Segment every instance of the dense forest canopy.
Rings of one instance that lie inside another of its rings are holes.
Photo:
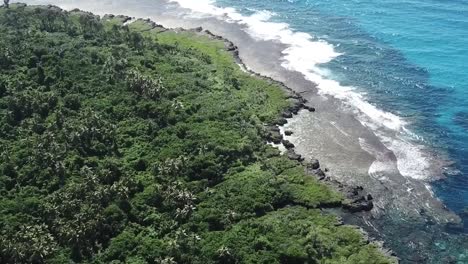
[[[30,7],[14,4],[0,11],[0,263],[341,263],[391,263],[373,245],[366,242],[358,230],[352,227],[340,225],[335,217],[322,214],[320,206],[340,203],[343,197],[305,174],[300,164],[281,156],[279,151],[264,143],[265,125],[270,124],[288,104],[286,96],[279,86],[241,71],[222,42],[191,32],[165,31],[141,20],[124,27],[121,18],[109,16],[102,18],[80,11],[65,12],[55,7]]]

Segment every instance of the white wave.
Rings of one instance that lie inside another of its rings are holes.
[[[367,102],[364,96],[356,91],[355,87],[343,86],[337,81],[329,78],[330,71],[320,66],[342,55],[336,51],[333,45],[323,40],[317,39],[307,33],[296,32],[286,23],[271,22],[270,20],[274,13],[267,11],[259,11],[249,16],[242,15],[233,8],[222,8],[215,6],[215,1],[211,0],[168,0],[172,2],[177,2],[181,7],[189,9],[195,13],[215,16],[225,21],[245,26],[245,30],[255,39],[277,41],[288,46],[283,52],[282,66],[288,70],[300,72],[309,80],[317,84],[319,94],[325,96],[331,96],[342,101],[353,108],[359,121],[365,126],[373,130],[387,148],[394,152],[397,159],[397,165],[400,172],[403,176],[419,179],[427,179],[430,175],[430,162],[423,152],[422,146],[414,144],[404,136],[412,135],[404,126],[408,124],[398,116],[390,112],[386,112]],[[377,163],[372,166],[371,171],[380,170],[384,164]]]

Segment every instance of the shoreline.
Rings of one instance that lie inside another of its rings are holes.
[[[229,53],[242,70],[254,77],[264,80],[270,83],[278,85],[285,93],[290,106],[282,111],[277,120],[272,123],[265,124],[265,130],[262,136],[265,140],[265,144],[275,143],[274,140],[279,140],[279,144],[285,147],[287,151],[282,154],[292,161],[297,161],[304,169],[307,175],[317,178],[322,184],[343,195],[345,201],[338,203],[326,204],[322,204],[317,208],[324,211],[331,209],[337,209],[342,210],[342,214],[347,215],[351,215],[359,213],[368,214],[373,208],[373,196],[361,186],[354,186],[343,183],[326,175],[329,169],[320,167],[319,160],[307,160],[295,152],[295,146],[289,141],[284,139],[284,133],[279,132],[287,122],[302,111],[313,113],[317,110],[305,98],[282,82],[256,72],[250,69],[244,62],[239,55],[239,48],[231,41],[223,36],[217,35],[201,27],[191,28],[167,28],[148,18],[137,18],[124,15],[107,14],[100,16],[88,11],[77,8],[67,11],[58,6],[50,4],[43,7],[51,9],[57,9],[63,12],[71,12],[85,13],[94,16],[98,16],[100,20],[118,18],[124,27],[135,22],[143,22],[151,28],[139,32],[150,31],[157,28],[160,29],[156,34],[169,31],[176,32],[190,32],[214,40],[223,42],[225,47],[225,51]],[[338,217],[339,225],[346,225],[356,229],[361,233],[366,243],[373,244],[379,251],[383,255],[394,261],[399,261],[398,257],[394,251],[386,247],[386,242],[373,237],[361,226],[357,224],[351,224],[345,223],[337,214],[331,214]]]
[[[220,36],[215,34],[210,31],[207,32],[203,31],[203,28],[196,28],[191,30],[189,28],[188,31],[189,31],[207,34],[209,36],[211,36],[216,39],[221,40],[228,42],[227,48],[233,49],[229,51],[234,55],[235,59],[239,61],[242,67],[250,73],[262,78],[266,78],[268,80],[273,81],[280,84],[286,88],[293,92],[292,99],[298,100],[300,101],[304,100],[308,104],[313,104],[314,100],[308,101],[302,92],[298,92],[288,86],[282,81],[276,80],[272,77],[269,77],[256,72],[256,71],[247,66],[249,65],[244,63],[239,53],[239,48],[232,42],[226,38]],[[286,120],[286,123],[290,124],[290,118],[282,117],[276,125],[285,125],[284,121]],[[280,142],[284,144],[284,135],[280,134],[281,138]],[[177,28],[174,30],[187,30],[182,28]],[[270,131],[266,131],[268,135],[273,130],[268,130]],[[292,113],[295,118],[299,117],[293,113]],[[339,181],[336,181],[336,183],[339,187]],[[297,156],[294,156],[294,160],[298,158]],[[306,95],[310,91],[305,91]],[[298,95],[300,99],[294,97]],[[370,213],[368,217],[373,217]],[[285,113],[287,116],[291,113]],[[276,129],[272,132],[276,133]],[[332,168],[331,172],[333,173],[334,171]],[[149,22],[153,22],[152,21],[148,19]],[[307,106],[311,108],[313,106]],[[350,191],[351,194],[354,191]],[[297,147],[295,145],[295,150]],[[327,162],[327,166],[329,165]],[[293,153],[297,154],[296,152]]]
[[[339,216],[343,224],[355,226],[365,236],[368,241],[377,245],[380,251],[387,256],[392,257],[397,257],[399,262],[403,259],[390,247],[388,240],[384,239],[385,235],[372,222],[374,218],[372,209],[374,208],[372,194],[367,193],[363,186],[344,184],[337,180],[324,175],[319,167],[319,171],[309,171],[309,174],[317,177],[328,186],[342,193],[349,199],[354,201],[353,205],[346,208],[346,205],[340,205],[342,212],[330,212]],[[299,99],[295,105],[297,112],[290,112],[291,109],[283,111],[283,116],[274,124],[270,124],[267,134],[267,139],[272,133],[277,135],[280,131],[279,145],[284,148],[290,144],[292,145],[290,159],[300,161],[307,170],[308,163],[303,161],[305,158],[295,152],[296,146],[289,141],[285,139],[285,127],[294,117],[298,116],[300,110],[308,110],[304,112],[316,112],[313,106],[307,106],[304,104],[311,104],[307,99],[283,82],[257,72],[253,70],[244,62],[239,53],[239,47],[234,44],[234,42],[220,35],[215,34],[208,30],[199,27],[188,29],[179,27],[167,29],[171,30],[189,31],[204,34],[211,38],[223,41],[226,47],[226,50],[230,52],[240,67],[245,71],[255,76],[278,84],[287,92],[292,94],[292,99]],[[448,228],[455,227],[460,224],[459,219],[451,217],[452,220],[445,222]],[[406,259],[410,261],[419,261],[419,257],[410,256]],[[452,214],[445,206],[442,210],[446,210],[447,214]],[[268,143],[274,143],[271,137]],[[385,212],[379,216],[385,218]],[[322,207],[323,210],[327,211],[328,207]],[[149,19],[143,19],[143,21],[152,21]],[[333,210],[335,206],[329,207]],[[324,169],[327,173],[329,169]],[[272,130],[271,125],[275,126]],[[431,222],[431,220],[423,220]]]
[[[167,28],[148,18],[147,19],[131,17],[123,15],[106,14],[101,19],[116,17],[123,19],[123,23],[127,25],[139,21],[146,23],[152,27],[149,31],[156,28],[162,29],[159,33],[168,31],[179,32],[192,32],[211,39],[221,41],[225,44],[225,51],[230,53],[232,57],[242,70],[257,78],[263,79],[270,83],[276,83],[287,95],[287,99],[292,105],[284,110],[275,122],[270,124],[266,124],[263,137],[267,140],[265,144],[275,144],[275,141],[286,149],[286,153],[281,154],[286,156],[291,160],[299,162],[308,175],[315,177],[322,183],[334,190],[342,194],[348,202],[336,204],[326,204],[319,207],[320,209],[337,208],[341,208],[345,214],[367,213],[373,209],[373,198],[371,194],[364,190],[362,186],[351,186],[326,176],[327,169],[322,170],[318,160],[307,161],[300,155],[295,152],[295,146],[284,138],[284,134],[280,133],[280,129],[294,116],[299,114],[300,111],[307,111],[313,114],[316,110],[313,106],[307,105],[309,102],[299,94],[282,82],[256,72],[252,70],[247,66],[239,55],[239,48],[231,41],[223,36],[217,35],[208,30],[201,27],[189,28]],[[345,224],[355,228],[361,233],[367,243],[371,243],[375,245],[381,253],[389,258],[399,260],[395,252],[385,246],[386,242],[373,237],[361,226],[345,223],[339,218],[340,225]]]
[[[276,147],[281,144],[287,151],[283,155],[287,156],[290,160],[297,161],[303,166],[308,175],[317,177],[318,180],[337,191],[343,194],[346,198],[352,200],[348,203],[338,205],[333,204],[329,207],[335,207],[339,206],[350,213],[367,212],[373,209],[372,194],[368,192],[361,186],[348,185],[337,180],[333,179],[326,175],[328,168],[322,169],[318,160],[307,160],[299,154],[296,153],[294,144],[284,138],[284,134],[280,130],[284,128],[284,125],[301,111],[306,111],[313,114],[316,110],[306,99],[282,82],[256,72],[252,70],[247,66],[239,55],[239,49],[232,41],[222,36],[214,34],[210,31],[206,30],[201,27],[191,28],[167,28],[149,19],[136,18],[123,15],[106,14],[101,19],[118,17],[126,25],[139,21],[146,23],[153,28],[144,31],[148,31],[157,28],[161,29],[160,33],[168,31],[179,32],[191,32],[216,40],[222,41],[225,46],[225,50],[230,53],[235,61],[242,70],[256,77],[278,85],[286,93],[286,97],[291,106],[284,110],[274,123],[266,124],[263,136],[266,140],[266,144],[272,144]],[[83,10],[77,9],[70,12],[77,11],[83,12]],[[328,208],[327,206],[322,208]]]
[[[203,55],[212,56],[208,58],[213,58],[214,63],[213,66],[218,67],[210,70],[209,72],[213,73],[217,72],[217,69],[224,69],[231,72],[235,74],[240,73],[239,75],[241,79],[239,80],[246,80],[246,84],[241,84],[241,85],[233,83],[230,87],[231,91],[241,90],[248,95],[251,95],[246,98],[253,98],[252,95],[256,95],[262,92],[264,88],[268,91],[267,95],[272,97],[272,99],[265,102],[270,102],[270,104],[266,103],[259,103],[256,101],[244,101],[256,108],[251,112],[246,112],[247,114],[251,114],[256,117],[258,116],[259,120],[263,120],[263,122],[257,122],[257,120],[254,120],[252,125],[255,125],[252,129],[253,133],[252,134],[256,138],[256,142],[252,140],[252,143],[256,143],[257,148],[254,150],[258,152],[251,152],[257,154],[257,156],[253,155],[252,160],[246,160],[246,164],[240,164],[239,170],[237,173],[241,173],[245,170],[248,171],[247,167],[251,165],[256,168],[258,167],[259,170],[255,170],[254,168],[250,168],[254,173],[259,171],[266,170],[269,165],[273,167],[271,169],[274,174],[266,174],[263,176],[267,177],[266,181],[271,181],[273,176],[274,177],[278,176],[278,183],[282,186],[286,188],[283,193],[280,188],[269,188],[275,190],[274,193],[278,192],[283,194],[286,197],[277,201],[274,196],[270,205],[269,203],[269,208],[261,208],[257,209],[258,205],[254,206],[248,205],[249,210],[253,210],[255,212],[254,216],[249,216],[256,219],[264,219],[268,217],[275,217],[278,213],[281,217],[281,214],[286,214],[287,217],[295,217],[291,210],[296,210],[297,207],[303,207],[297,210],[302,210],[306,216],[304,219],[307,221],[312,219],[313,215],[316,215],[317,219],[314,220],[307,223],[313,230],[309,230],[311,235],[316,232],[320,231],[326,234],[320,234],[323,235],[327,238],[327,242],[330,239],[336,239],[347,245],[356,247],[355,250],[357,251],[349,251],[349,249],[344,252],[335,251],[337,255],[323,255],[316,252],[309,252],[309,250],[302,250],[301,256],[292,255],[289,257],[289,252],[282,253],[278,258],[283,259],[286,257],[293,259],[297,261],[300,259],[304,259],[315,258],[316,255],[319,259],[323,258],[326,259],[330,258],[330,260],[334,258],[340,258],[341,254],[354,259],[363,259],[367,258],[370,259],[377,258],[381,261],[383,261],[378,263],[392,263],[397,262],[397,258],[395,258],[391,251],[386,249],[382,246],[384,242],[377,242],[371,239],[367,233],[361,228],[356,226],[343,225],[343,222],[338,218],[333,215],[329,214],[322,214],[322,210],[329,208],[343,208],[347,209],[351,211],[363,211],[357,207],[352,207],[353,203],[342,202],[347,201],[338,193],[334,191],[328,186],[310,178],[311,174],[315,175],[320,176],[320,173],[324,175],[324,172],[321,171],[319,162],[314,160],[307,164],[307,168],[306,172],[310,172],[307,174],[305,174],[301,171],[306,169],[304,167],[303,159],[299,155],[294,152],[294,146],[283,139],[280,133],[278,137],[284,146],[289,149],[288,154],[286,158],[280,157],[279,151],[276,151],[272,148],[266,146],[267,144],[266,139],[271,136],[271,132],[278,132],[279,128],[278,126],[283,125],[287,122],[287,118],[291,118],[294,114],[298,114],[302,110],[306,110],[310,112],[315,112],[315,109],[312,107],[307,105],[307,100],[303,98],[290,89],[282,83],[280,83],[271,78],[266,77],[252,71],[247,70],[247,66],[243,63],[242,59],[238,55],[238,50],[236,46],[232,42],[227,39],[217,35],[213,34],[209,31],[205,30],[204,32],[202,28],[197,28],[192,30],[182,29],[167,29],[162,26],[151,20],[139,19],[135,21],[140,23],[131,29],[125,28],[132,23],[126,23],[130,21],[130,18],[126,16],[122,15],[117,16],[111,15],[106,15],[102,17],[95,15],[91,12],[83,11],[79,9],[75,9],[68,11],[54,5],[46,5],[48,6],[40,5],[25,5],[19,4],[13,5],[12,3],[11,7],[12,11],[7,10],[1,15],[8,14],[15,14],[16,11],[19,14],[25,14],[21,12],[29,12],[29,14],[33,14],[39,16],[39,22],[46,17],[63,18],[65,25],[69,26],[68,21],[69,17],[79,18],[79,25],[81,25],[80,30],[82,30],[81,34],[90,34],[95,33],[93,30],[85,27],[87,20],[82,20],[82,18],[97,22],[96,24],[92,24],[92,26],[97,26],[96,28],[98,28],[96,32],[102,33],[104,29],[106,34],[115,33],[114,29],[118,31],[120,30],[126,33],[133,33],[141,38],[150,37],[145,40],[149,43],[153,42],[154,46],[148,46],[153,53],[149,54],[156,54],[158,45],[163,46],[165,42],[167,46],[168,45],[178,45],[179,41],[187,41],[188,44],[185,48],[191,49],[192,45],[196,46],[197,44],[201,44],[200,51],[207,51],[207,54],[202,53],[198,55],[203,56]],[[145,86],[136,84],[133,88],[131,82],[127,79],[123,80],[121,79],[117,80],[121,85],[124,80],[127,84],[113,87],[115,80],[110,79],[106,81],[112,85],[105,87],[113,90],[104,90],[102,94],[106,97],[97,97],[99,100],[103,98],[113,98],[107,96],[113,96],[115,95],[110,95],[109,91],[122,91],[118,89],[134,89],[129,91],[124,91],[117,93],[113,93],[119,96],[127,95],[139,97],[139,101],[144,101],[145,103],[150,102],[154,104],[158,104],[167,98],[163,98],[163,92],[157,95],[157,98],[151,97],[154,94],[145,94],[146,90],[142,91],[137,89],[147,89],[145,88],[140,88]],[[155,175],[148,175],[145,173],[148,169],[147,165],[147,161],[141,159],[149,158],[140,153],[140,160],[133,165],[134,169],[138,171],[142,172],[140,176],[161,177],[165,177],[169,175],[163,173],[160,175],[157,171]],[[220,183],[229,183],[229,179],[221,179],[220,182],[215,181],[211,182],[214,186],[210,186],[210,182],[205,182],[202,180],[197,181],[203,184],[207,184],[205,189],[201,189],[207,191],[209,187],[216,188],[220,187],[222,191],[223,190]],[[53,31],[55,28],[52,27],[48,29],[51,31],[44,30],[42,34],[47,37],[51,37],[64,36],[62,35],[57,35],[63,32],[59,30]],[[86,255],[85,253],[77,252],[78,253],[73,252],[71,259],[81,261]],[[6,259],[17,259],[17,257],[8,255],[12,252],[16,252],[17,250],[16,246],[12,246],[6,254]],[[214,97],[215,98],[217,97],[214,95],[215,91],[207,87],[204,89],[200,89],[207,93],[208,98]],[[168,189],[169,194],[165,193],[161,194],[164,196],[172,197],[170,196],[175,192],[172,186],[172,182],[166,183],[169,185]],[[359,203],[361,204],[363,199],[367,201],[372,206],[372,196],[368,195],[359,198]],[[157,39],[159,35],[158,35],[169,31],[171,33],[168,35],[163,35],[160,43],[155,43],[153,38]],[[362,191],[362,187],[353,188],[352,194],[346,196],[355,195],[353,196],[359,195],[359,192]],[[58,248],[56,251],[45,253],[39,257],[44,260],[46,257],[54,254],[60,250]],[[237,174],[234,171],[232,175],[230,175],[231,171],[226,170],[221,174],[224,174],[220,177],[228,177]],[[143,183],[138,181],[134,184],[139,184],[138,189],[140,189],[140,192],[143,192],[143,189],[147,190]],[[198,198],[193,197],[189,190],[184,190],[184,192],[188,192],[190,196],[190,205],[194,205],[193,201]],[[275,124],[275,129],[266,129],[265,133],[261,132],[263,124],[268,126],[266,127],[270,127]],[[155,185],[159,188],[164,183],[158,182],[152,182],[150,183],[145,183],[149,186]],[[274,163],[268,164],[269,161],[274,159],[274,157],[277,158],[279,168],[276,168]],[[212,232],[217,234],[219,233],[214,231],[219,231],[217,226],[214,230],[210,228],[206,230],[202,228],[206,233]],[[79,76],[74,79],[70,77],[69,81],[72,82],[80,83],[81,76]],[[97,204],[97,210],[103,209],[108,206],[104,202],[100,206],[98,201]],[[242,73],[236,66],[239,65],[246,68],[243,70],[247,71],[247,74]],[[193,32],[195,35],[189,34],[185,34],[182,36],[175,36],[180,32]],[[90,188],[97,188],[101,183],[96,180]],[[171,52],[171,55],[167,57],[168,61],[173,62],[177,61],[171,56],[175,54]],[[52,129],[57,129],[58,133],[64,133],[63,128],[61,127],[55,127]],[[108,39],[115,40],[119,39],[114,35],[107,35]],[[203,218],[202,226],[212,220],[211,218],[208,219]],[[307,242],[309,238],[304,237],[304,242],[301,246],[305,246],[310,242]],[[37,17],[33,16],[30,22],[32,26],[36,21]],[[112,144],[112,151],[118,152],[116,144]],[[243,197],[243,195],[234,195],[236,198],[232,201],[238,202],[239,197]],[[268,113],[268,115],[264,115],[258,114],[270,110],[269,108],[274,110]],[[248,121],[250,117],[239,115],[245,119],[241,119],[241,121]],[[114,197],[110,196],[106,198],[110,201],[108,202],[116,201]],[[300,237],[304,236],[304,232],[300,231],[295,234]],[[320,243],[316,234],[313,238],[312,236],[313,241]],[[285,229],[286,224],[280,221],[279,226]],[[80,39],[85,45],[89,45],[86,42],[87,38],[83,37],[85,38]],[[118,177],[134,177],[136,176],[130,173],[127,175]],[[84,63],[79,66],[77,73],[81,71],[79,70],[85,67]],[[163,80],[169,80],[163,76],[159,79],[162,84]],[[154,60],[151,65],[154,67],[159,64]],[[90,118],[101,118],[97,113]],[[239,179],[235,179],[240,183],[244,180],[239,175]],[[69,57],[63,58],[63,56],[60,60],[69,61]],[[89,250],[91,255],[94,251],[94,248],[85,249]],[[246,154],[247,150],[240,152],[241,156]],[[180,224],[182,229],[185,221],[181,220]],[[61,233],[53,234],[57,237],[57,240],[61,235]],[[172,71],[164,74],[173,74],[178,71]],[[175,209],[176,218],[178,217],[179,211]],[[315,225],[319,225],[320,230],[315,230]],[[127,208],[132,207],[128,200],[127,203]],[[117,205],[113,205],[116,211],[120,207]],[[65,35],[68,40],[72,38],[66,33]],[[144,50],[136,48],[138,50],[134,54],[141,54],[137,52]],[[222,118],[223,122],[227,122],[231,119],[226,119]],[[212,42],[208,42],[208,39],[213,39],[217,41]],[[95,103],[94,99],[86,102],[89,103]],[[93,194],[96,193],[92,190],[85,190]],[[169,142],[165,142],[165,146],[171,146]],[[93,158],[96,156],[105,156],[103,155],[89,155]],[[288,162],[287,158],[298,162]],[[211,106],[210,99],[205,103]],[[200,204],[196,203],[198,208],[198,206],[203,207],[201,201]],[[60,188],[64,188],[65,189],[67,185],[63,184]],[[146,31],[151,31],[146,35],[142,33]],[[127,105],[125,99],[122,102],[123,105]],[[227,228],[223,231],[229,232],[231,229]],[[129,58],[139,58],[138,56],[132,57],[129,54]],[[80,110],[81,104],[78,108],[75,107],[76,111]],[[317,250],[320,250],[321,245],[317,245]],[[254,86],[249,86],[250,83],[247,81],[251,81]],[[198,173],[194,172],[195,174],[193,177],[198,177]],[[56,201],[59,203],[64,203],[60,199]],[[162,72],[152,73],[155,74],[159,74],[163,75]],[[147,138],[139,138],[143,141],[147,140]],[[129,144],[128,148],[133,148],[132,144]],[[203,212],[203,209],[198,209],[197,207],[197,211]],[[48,229],[48,226],[44,224],[44,229]],[[325,250],[333,250],[330,246]],[[203,86],[196,83],[198,87],[202,88]],[[214,49],[214,55],[209,51]],[[86,165],[80,165],[84,168],[88,168]],[[111,134],[106,131],[101,133],[107,134]],[[150,188],[149,191],[151,192],[156,190]],[[363,210],[366,211],[371,209],[369,207]],[[262,182],[258,182],[259,186],[262,186]],[[196,211],[194,206],[190,210]],[[349,234],[343,235],[347,232],[344,230],[348,230]],[[218,51],[221,56],[217,58]],[[277,118],[276,115],[281,115],[282,117]],[[75,211],[71,210],[71,214],[73,215]],[[55,33],[59,33],[56,35],[47,33]],[[72,51],[69,55],[75,55]],[[37,67],[43,67],[39,63]],[[130,75],[133,71],[133,69],[130,69]],[[242,144],[238,140],[236,144]],[[127,150],[124,146],[121,150]],[[194,178],[192,178],[193,182],[197,182]],[[227,198],[223,196],[223,200],[227,200]],[[38,83],[41,84],[41,79],[39,79]],[[237,101],[243,102],[242,98]],[[150,117],[146,117],[145,120],[152,118]],[[98,79],[102,76],[96,75]],[[80,184],[75,182],[69,184]],[[332,227],[326,231],[328,226]],[[90,240],[98,238],[91,237]],[[23,258],[23,256],[19,256],[18,259]],[[204,36],[198,39],[197,36]],[[224,95],[222,92],[217,95]],[[239,97],[246,94],[239,94]],[[219,143],[220,147],[225,146]],[[129,46],[130,46],[136,42],[132,42]],[[14,92],[12,95],[8,94],[11,96],[15,96]],[[85,183],[86,184],[90,183],[87,180]],[[232,207],[228,207],[228,209],[236,207],[234,206]],[[280,249],[282,247],[272,247]],[[116,153],[112,152],[109,156]],[[255,193],[258,189],[254,188]],[[53,239],[52,234],[49,238]],[[77,191],[80,191],[80,188],[77,188]],[[330,245],[334,248],[336,245]],[[177,139],[174,144],[178,143]],[[91,218],[95,217],[94,213]],[[77,235],[81,238],[80,233]],[[176,108],[172,110],[180,110]],[[111,122],[110,126],[114,126]],[[286,165],[286,169],[282,167]],[[89,168],[90,172],[91,172],[92,168]],[[273,172],[273,171],[277,169],[277,172]],[[213,188],[213,192],[217,191]],[[317,196],[313,195],[317,192]],[[87,200],[82,203],[89,202]],[[209,209],[204,209],[211,211],[209,206]],[[109,30],[109,25],[112,30]],[[16,28],[13,28],[13,33]],[[81,59],[83,54],[80,54]],[[131,86],[126,88],[126,85]],[[157,167],[160,164],[156,163]],[[94,177],[94,174],[89,176]],[[178,176],[178,173],[173,175]],[[209,194],[212,194],[211,189]],[[301,215],[296,216],[301,218]],[[24,257],[29,257],[24,254]],[[222,46],[224,46],[224,52],[222,47]],[[137,60],[138,63],[142,61]],[[208,61],[203,61],[199,60],[202,62],[206,62]],[[232,138],[237,139],[236,136]],[[263,166],[266,168],[259,168]],[[181,194],[174,194],[179,196]],[[237,224],[234,222],[233,226]],[[84,240],[89,239],[85,237]],[[89,73],[84,73],[87,74],[89,77]],[[184,136],[180,139],[183,140]],[[98,26],[98,22],[101,27]],[[8,30],[12,30],[9,27]],[[9,33],[12,31],[6,31]],[[90,61],[88,65],[92,63]],[[90,85],[88,82],[86,85]],[[238,131],[242,133],[242,130]],[[198,137],[197,140],[201,140]],[[252,161],[254,163],[248,163]],[[247,176],[251,176],[248,173]],[[271,185],[277,187],[279,186],[273,185]],[[82,209],[79,206],[78,209]],[[240,212],[243,212],[240,208]],[[326,221],[322,223],[320,221]],[[97,225],[96,228],[100,228]],[[47,230],[46,232],[52,232]],[[336,243],[339,249],[338,243]],[[57,258],[58,256],[52,256]],[[236,107],[237,105],[231,106]],[[207,178],[210,176],[212,175],[208,175]],[[340,232],[342,229],[343,233]],[[165,36],[167,38],[164,40]],[[74,59],[76,57],[71,57]],[[232,80],[231,78],[227,80]],[[81,93],[83,91],[78,91]],[[85,101],[83,96],[83,101]],[[255,107],[260,107],[258,109]],[[204,131],[203,129],[199,131]],[[66,142],[62,144],[67,144]],[[106,144],[101,144],[104,146]],[[143,180],[142,178],[138,180]],[[157,179],[152,179],[157,181]],[[148,185],[152,183],[153,185]],[[133,196],[129,194],[128,196]],[[360,255],[362,250],[362,255]],[[157,29],[154,31],[151,30]],[[68,30],[67,33],[70,33]],[[182,105],[182,102],[179,103]],[[89,152],[92,153],[92,150]],[[205,206],[208,206],[206,203]],[[102,206],[103,208],[98,207]],[[332,232],[330,233],[326,233],[327,232]],[[18,64],[14,64],[15,66]],[[164,103],[168,103],[167,101]],[[194,154],[195,156],[198,154]],[[105,184],[109,182],[105,182]],[[288,190],[288,188],[292,188]],[[93,200],[89,201],[93,202]],[[234,221],[237,219],[233,219]],[[185,230],[181,232],[185,232]],[[355,253],[359,252],[359,254]],[[10,26],[9,24],[6,25]],[[9,44],[13,45],[12,43]],[[127,31],[124,30],[127,29]],[[179,179],[182,180],[182,178]],[[179,182],[176,183],[179,184]],[[132,220],[129,221],[132,222]],[[108,239],[107,238],[102,239]],[[200,240],[200,238],[197,239]]]

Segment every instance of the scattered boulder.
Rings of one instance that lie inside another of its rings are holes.
[[[374,199],[372,195],[365,192],[363,187],[362,186],[358,186],[350,187],[348,186],[343,190],[346,194],[347,202],[343,204],[343,208],[347,210],[352,213],[372,210],[373,206],[373,199]]]
[[[292,113],[289,111],[284,111],[282,114],[283,117],[286,118],[292,118],[293,117],[293,113]]]
[[[282,142],[285,148],[288,149],[292,149],[296,146],[294,144],[287,140],[283,140]]]
[[[304,109],[308,110],[310,112],[314,112],[317,110],[313,107],[308,106],[304,106]]]
[[[320,164],[318,160],[317,159],[313,159],[307,163],[306,166],[306,173],[308,174],[317,176],[319,180],[323,180],[327,178],[325,172],[320,169]]]
[[[280,132],[280,128],[276,126],[270,126],[266,128],[270,131]]]
[[[311,160],[307,165],[307,168],[311,169],[316,170],[320,168],[320,164],[318,160],[316,159]]]
[[[286,118],[282,117],[283,118],[278,118],[275,123],[280,126],[283,126],[284,125],[288,122]]]
[[[234,51],[238,49],[237,45],[236,47],[232,42],[228,42],[230,43],[227,45],[227,50],[230,51]]]
[[[302,156],[296,153],[295,152],[294,150],[290,149],[287,152],[287,157],[292,160],[295,160],[301,162],[305,159]]]
[[[320,180],[324,180],[326,178],[326,174],[320,169],[317,169],[315,173],[319,179]]]
[[[296,99],[303,100],[303,99],[300,95],[293,91],[292,90],[288,90],[286,93],[288,94],[287,98],[290,99]]]
[[[284,134],[287,136],[291,136],[293,133],[293,131],[289,130],[285,130]]]
[[[372,210],[373,206],[373,202],[368,200],[364,197],[359,198],[349,203],[345,203],[343,204],[343,208],[353,213]]]
[[[296,99],[292,99],[293,101],[292,105],[289,109],[289,111],[296,115],[304,106],[304,105],[300,100]]]
[[[267,137],[267,139],[275,144],[281,144],[283,138],[280,132],[278,131],[269,131]]]

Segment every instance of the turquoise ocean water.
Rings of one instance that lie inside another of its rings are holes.
[[[468,0],[374,0],[272,0],[268,1],[252,0],[218,0],[208,2],[227,11],[233,8],[242,15],[253,17],[259,21],[275,22],[295,32],[309,33],[312,41],[324,42],[333,46],[335,54],[323,55],[332,52],[325,50],[321,53],[304,50],[297,59],[310,56],[330,56],[330,59],[319,59],[320,72],[328,78],[338,81],[341,87],[353,87],[353,91],[365,96],[365,100],[385,113],[391,113],[401,118],[411,132],[413,142],[431,147],[437,152],[445,154],[454,164],[446,168],[445,173],[449,177],[432,184],[436,194],[452,210],[460,212],[468,206]],[[405,159],[413,164],[425,163],[420,156],[409,157]],[[262,31],[277,30],[263,25]],[[306,67],[307,60],[302,60],[302,66]]]

